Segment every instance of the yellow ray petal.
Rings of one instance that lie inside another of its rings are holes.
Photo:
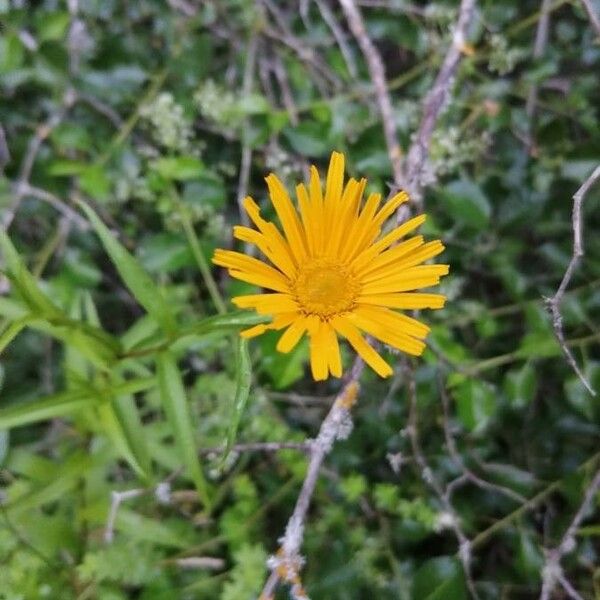
[[[422,339],[429,333],[430,329],[427,325],[413,318],[385,307],[368,305],[356,307],[358,308],[353,312],[360,317],[363,317],[382,326],[391,332],[404,334],[416,338]]]
[[[389,377],[394,372],[388,364],[366,341],[355,326],[344,317],[338,317],[332,320],[332,324],[336,331],[346,339],[354,349],[375,372],[382,377]]]
[[[384,325],[367,317],[362,313],[356,311],[348,314],[346,318],[362,330],[385,343],[395,348],[412,355],[420,355],[425,347],[424,343],[400,331],[395,331]]]
[[[260,208],[249,195],[243,201],[243,206],[250,219],[256,226],[261,233],[265,236],[275,252],[284,254],[293,264],[297,264],[297,260],[292,251],[288,243],[274,223],[264,220],[260,215]]]
[[[423,309],[427,308],[432,309],[439,309],[444,307],[446,296],[439,294],[415,293],[396,293],[394,294],[383,294],[361,295],[357,300],[359,305],[363,304],[376,305],[392,308],[411,310]]]
[[[259,287],[268,289],[283,293],[289,293],[290,291],[289,286],[281,284],[280,282],[272,278],[234,269],[229,269],[228,271],[231,277]]]
[[[357,219],[355,219],[345,241],[340,250],[340,258],[345,261],[349,262],[366,247],[366,237],[368,233],[368,224],[372,219],[380,203],[381,199],[380,194],[373,193],[369,195],[365,204]]]
[[[276,251],[276,245],[271,245],[269,238],[258,231],[244,226],[234,226],[233,234],[235,238],[244,242],[256,245],[266,258],[270,260],[272,264],[280,270],[287,276],[291,278],[295,275],[297,269],[286,252]]]
[[[307,245],[308,254],[313,257],[316,252],[316,239],[319,226],[318,218],[313,204],[310,199],[308,191],[305,185],[302,183],[296,186],[296,192]]]
[[[328,323],[324,323],[322,326],[324,330],[325,343],[327,350],[329,372],[335,377],[341,377],[342,373],[342,365],[339,345],[336,333],[333,327]]]
[[[333,257],[338,257],[341,247],[349,233],[352,225],[356,221],[359,206],[366,184],[366,178],[359,181],[350,179],[344,190],[339,207],[335,212],[332,221],[329,240],[327,244],[326,254]]]
[[[388,270],[395,274],[403,270],[399,267],[400,259],[414,251],[424,244],[424,237],[419,235],[409,239],[380,254],[362,269],[358,273],[364,283],[381,278],[382,274],[387,274]]]
[[[279,352],[288,353],[297,345],[307,330],[307,321],[306,317],[298,317],[286,330],[279,339],[276,348]]]
[[[240,336],[245,339],[250,339],[258,336],[266,332],[269,327],[265,324],[259,324],[247,329],[241,331]]]
[[[217,249],[213,257],[212,262],[218,265],[229,268],[232,276],[237,277],[237,275],[233,275],[233,271],[245,273],[252,276],[259,276],[263,281],[267,280],[274,284],[265,286],[285,292],[289,290],[289,281],[281,272],[259,260],[234,251]]]
[[[253,295],[239,296],[232,298],[232,303],[239,308],[254,308],[260,314],[274,314],[293,311],[297,310],[297,304],[291,295],[279,293],[270,293],[268,294],[257,294]]]
[[[410,268],[394,276],[376,281],[363,285],[361,292],[365,295],[382,294],[404,292],[418,289],[435,285],[440,282],[440,277],[447,274],[449,270],[449,265],[423,265]]]
[[[316,381],[327,379],[328,373],[328,360],[327,351],[328,351],[326,334],[324,328],[324,324],[316,317],[309,318],[308,327],[310,342],[310,357],[311,369],[313,377]]]
[[[314,225],[315,250],[318,254],[322,251],[325,238],[325,229],[323,209],[323,199],[321,182],[318,171],[313,164],[310,172],[309,189],[311,206],[314,217],[313,225]]]
[[[355,271],[358,271],[368,264],[383,251],[401,238],[414,230],[424,223],[426,219],[426,215],[422,214],[409,220],[407,222],[391,231],[378,241],[366,249],[356,257],[352,264]]]
[[[388,219],[399,206],[409,200],[409,196],[407,192],[403,190],[401,190],[390,199],[382,208],[377,214],[374,219],[374,222],[380,226]]]
[[[441,241],[437,240],[423,244],[421,235],[407,241],[403,250],[403,243],[383,253],[374,260],[366,267],[360,275],[365,283],[395,277],[408,269],[419,265],[425,261],[438,255],[443,252],[445,248]],[[421,238],[421,244],[413,244],[412,249],[409,243],[418,238]]]
[[[343,154],[338,152],[332,152],[329,165],[326,182],[325,201],[326,205],[328,204],[337,203],[340,199],[342,194],[343,186],[345,162],[345,158]]]
[[[298,261],[306,256],[306,244],[303,231],[295,208],[285,188],[281,182],[274,174],[270,174],[266,179],[267,184],[269,191],[271,200],[274,206],[293,254]]]

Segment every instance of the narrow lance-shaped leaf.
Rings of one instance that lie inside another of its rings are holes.
[[[22,260],[7,234],[0,228],[0,247],[7,275],[32,313],[36,315],[43,316],[60,315],[61,312],[41,289],[36,279],[27,269],[25,264]]]
[[[199,496],[206,508],[210,510],[210,505],[207,485],[200,465],[195,441],[191,415],[181,375],[173,356],[170,352],[165,352],[159,355],[157,363],[158,369],[158,378],[162,403],[173,433],[182,460],[190,477],[196,486]]]
[[[98,412],[107,433],[121,454],[138,474],[145,479],[150,478],[150,461],[142,424],[135,401],[132,395],[125,395],[117,396],[111,393],[109,400],[99,405]],[[100,329],[101,325],[99,316],[90,293],[85,293],[82,298],[86,321],[92,326]],[[117,377],[113,375],[111,387],[117,388],[120,382]]]
[[[93,226],[110,258],[124,282],[133,295],[152,317],[156,319],[167,333],[175,331],[175,322],[169,306],[163,297],[161,292],[150,277],[144,270],[139,263],[117,240],[92,209],[84,203],[79,204]]]
[[[96,401],[98,390],[84,388],[84,389],[58,393],[37,400],[0,409],[0,429],[7,429],[57,417],[66,415],[90,406]],[[128,381],[115,387],[110,391],[116,394],[130,394],[155,386],[156,380],[152,377]]]
[[[251,383],[251,363],[247,345],[247,341],[241,338],[236,338],[236,390],[233,405],[233,409],[228,431],[225,451],[222,458],[221,464],[225,461],[228,456],[235,441],[237,432],[242,415],[248,400]]]

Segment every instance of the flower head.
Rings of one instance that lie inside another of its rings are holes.
[[[344,154],[334,152],[331,157],[324,191],[316,168],[312,167],[308,188],[303,184],[296,185],[299,213],[281,182],[273,173],[266,178],[271,200],[282,227],[261,218],[259,206],[248,196],[242,204],[256,229],[243,226],[234,226],[234,236],[241,241],[255,245],[269,262],[234,251],[217,249],[213,258],[213,263],[227,268],[232,277],[267,289],[268,293],[234,297],[232,303],[241,308],[250,308],[273,318],[270,323],[257,325],[240,333],[248,339],[270,330],[285,330],[278,341],[277,351],[289,353],[306,333],[309,337],[311,370],[315,380],[325,380],[329,374],[339,378],[342,373],[338,336],[344,337],[370,367],[383,377],[391,375],[393,370],[362,335],[367,334],[394,348],[412,355],[421,355],[425,346],[423,340],[430,329],[425,325],[395,309],[443,308],[444,295],[414,292],[439,283],[440,277],[448,273],[448,265],[423,265],[425,261],[441,253],[444,247],[439,240],[427,242],[419,235],[400,241],[425,222],[425,214],[415,217],[382,235],[382,226],[409,197],[403,190],[382,205],[380,194],[370,194],[363,203],[366,180],[351,179],[344,185]]]

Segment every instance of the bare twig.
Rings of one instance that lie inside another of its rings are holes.
[[[582,206],[587,193],[600,177],[600,164],[575,193],[573,197],[572,219],[573,241],[573,247],[571,259],[556,293],[550,298],[546,299],[547,307],[550,313],[555,334],[567,361],[588,391],[595,397],[595,392],[579,368],[573,354],[566,343],[560,306],[565,292],[581,259],[584,255],[583,240]]]
[[[166,565],[171,562],[180,568],[187,570],[197,570],[201,569],[206,570],[222,570],[225,566],[225,561],[221,558],[201,556],[193,556],[191,557],[187,557],[164,561]]]
[[[236,452],[276,452],[284,450],[296,450],[304,452],[308,452],[312,449],[313,443],[310,439],[303,442],[266,442],[242,443],[232,446],[231,451]],[[221,454],[226,450],[225,446],[206,448],[200,449],[200,454],[204,455],[217,454]]]
[[[327,2],[323,0],[314,0],[324,20],[328,26],[336,40],[348,69],[349,74],[355,79],[357,76],[357,69],[352,50],[348,44],[346,38],[346,36],[336,19],[335,15]]]
[[[248,128],[244,126],[242,136],[242,151],[239,180],[238,181],[237,196],[238,208],[241,220],[245,226],[249,226],[249,219],[243,207],[243,201],[247,194],[250,175],[252,156],[252,149],[246,134]],[[256,63],[258,40],[257,32],[253,32],[250,37],[247,48],[242,85],[242,96],[245,97],[251,93]],[[250,245],[246,243],[246,251],[250,251]]]
[[[600,17],[596,13],[595,8],[590,0],[581,0],[581,4],[582,3],[590,21],[590,23],[598,36],[600,36]]]
[[[550,19],[550,10],[551,0],[542,0],[540,12],[540,18],[537,25],[533,53],[533,58],[538,59],[542,57],[545,51],[547,44]],[[531,87],[527,98],[526,107],[526,113],[529,123],[529,128],[524,140],[527,152],[531,152],[533,141],[533,136],[532,131],[538,95],[538,86],[534,83]]]
[[[89,229],[89,223],[67,204],[55,195],[43,189],[33,186],[26,182],[14,184],[13,186],[14,196],[22,198],[27,196],[31,196],[40,200],[50,205],[63,215],[70,221],[76,224],[80,229],[85,231]]]
[[[302,543],[306,516],[318,478],[322,463],[331,450],[335,441],[348,436],[352,425],[350,410],[356,401],[359,389],[358,381],[362,372],[364,365],[361,359],[357,357],[351,370],[349,378],[321,425],[317,436],[312,443],[309,463],[306,475],[292,515],[288,521],[284,535],[280,540],[280,550],[268,560],[271,573],[260,596],[261,600],[271,599],[280,581],[290,584],[293,599],[308,598],[301,584],[299,572],[303,564],[303,559],[299,553]]]
[[[114,538],[114,529],[117,516],[120,506],[123,502],[140,496],[146,494],[148,490],[141,488],[137,488],[121,492],[113,490],[111,493],[111,505],[104,532],[104,539],[107,544],[111,543]]]
[[[28,184],[36,158],[43,143],[57,126],[62,122],[68,111],[76,101],[77,96],[75,91],[70,87],[63,96],[61,103],[54,112],[50,115],[46,121],[38,126],[29,141],[26,152],[20,166],[18,178],[16,184],[16,191],[13,203],[3,216],[2,221],[2,225],[6,231],[10,226],[24,196],[23,191],[25,189],[24,185]]]
[[[542,570],[542,588],[540,600],[549,600],[553,590],[559,582],[571,596],[576,598],[580,597],[564,577],[560,563],[563,557],[573,551],[576,546],[575,537],[578,529],[581,523],[586,516],[591,506],[596,495],[600,489],[600,470],[598,470],[586,490],[582,502],[557,547],[547,552],[545,563]]]
[[[463,530],[459,516],[452,504],[450,497],[451,492],[448,486],[444,487],[437,478],[428,463],[420,443],[418,426],[417,392],[413,366],[405,360],[403,371],[405,378],[409,399],[409,416],[407,430],[416,464],[424,481],[433,491],[440,501],[447,516],[447,526],[452,529],[457,539],[459,546],[458,556],[462,564],[465,577],[470,594],[475,600],[479,598],[472,575],[471,563],[472,555],[472,543]]]
[[[464,53],[468,52],[466,43],[467,31],[472,19],[476,0],[461,0],[457,22],[452,35],[452,43],[446,54],[432,87],[424,99],[421,122],[408,151],[403,176],[403,185],[420,210],[422,203],[422,190],[426,182],[423,177],[432,135],[439,117],[447,103],[461,57]],[[399,210],[399,218],[402,216]]]
[[[367,34],[360,10],[353,0],[339,0],[351,30],[357,41],[366,60],[370,76],[374,86],[381,116],[386,144],[394,178],[394,183],[397,187],[401,187],[402,177],[402,152],[397,139],[395,122],[392,103],[387,84],[383,62],[377,49]]]
[[[450,456],[455,464],[463,472],[460,476],[446,486],[446,492],[450,500],[454,489],[463,483],[469,482],[480,488],[492,491],[496,491],[506,496],[519,503],[527,502],[527,499],[510,488],[487,481],[479,476],[467,467],[461,455],[458,450],[454,437],[451,430],[450,419],[450,408],[448,395],[440,377],[439,385],[440,395],[442,400],[443,412],[443,426],[446,445]]]

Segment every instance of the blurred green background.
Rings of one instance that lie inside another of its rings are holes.
[[[302,441],[315,433],[340,382],[313,383],[307,370],[305,345],[286,357],[275,352],[276,334],[239,344],[235,317],[213,318],[218,309],[206,267],[215,246],[231,246],[231,225],[239,221],[237,198],[246,191],[267,208],[264,175],[276,171],[291,191],[313,163],[323,170],[333,148],[346,153],[349,175],[369,177],[368,190],[387,194],[393,176],[367,66],[337,3],[323,0],[293,2],[253,1],[0,0],[0,218],[7,235],[1,245],[0,322],[0,598],[4,600],[257,599],[267,573],[266,558],[275,551],[305,474],[307,456],[293,449],[275,453],[231,452],[225,460],[205,450],[227,442]],[[471,545],[473,579],[481,599],[539,598],[545,550],[559,543],[600,463],[600,405],[566,365],[543,301],[555,292],[572,253],[571,197],[600,161],[600,45],[582,2],[549,1],[548,41],[542,52],[533,53],[541,6],[538,1],[479,1],[467,40],[475,51],[461,61],[452,94],[434,131],[427,168],[425,235],[443,239],[452,274],[441,285],[449,299],[446,309],[421,315],[433,328],[425,356],[416,362],[418,430],[431,473],[417,468],[407,431],[408,399],[399,357],[387,355],[398,367],[393,382],[365,372],[351,436],[336,445],[321,474],[305,532],[303,581],[312,599],[469,599],[453,523],[457,518]],[[369,35],[384,60],[400,144],[406,150],[419,123],[422,102],[447,51],[458,3],[363,0],[360,5]],[[561,305],[567,342],[592,386],[600,393],[600,188],[590,190],[583,209],[585,256]],[[600,524],[597,495],[563,564],[565,576],[584,599],[600,598]],[[216,268],[212,274],[225,300],[247,288]],[[111,541],[105,539],[112,494],[137,489],[118,509]],[[445,485],[454,480],[451,513],[427,483],[431,475]],[[89,203],[108,228],[100,239],[76,201]]]

